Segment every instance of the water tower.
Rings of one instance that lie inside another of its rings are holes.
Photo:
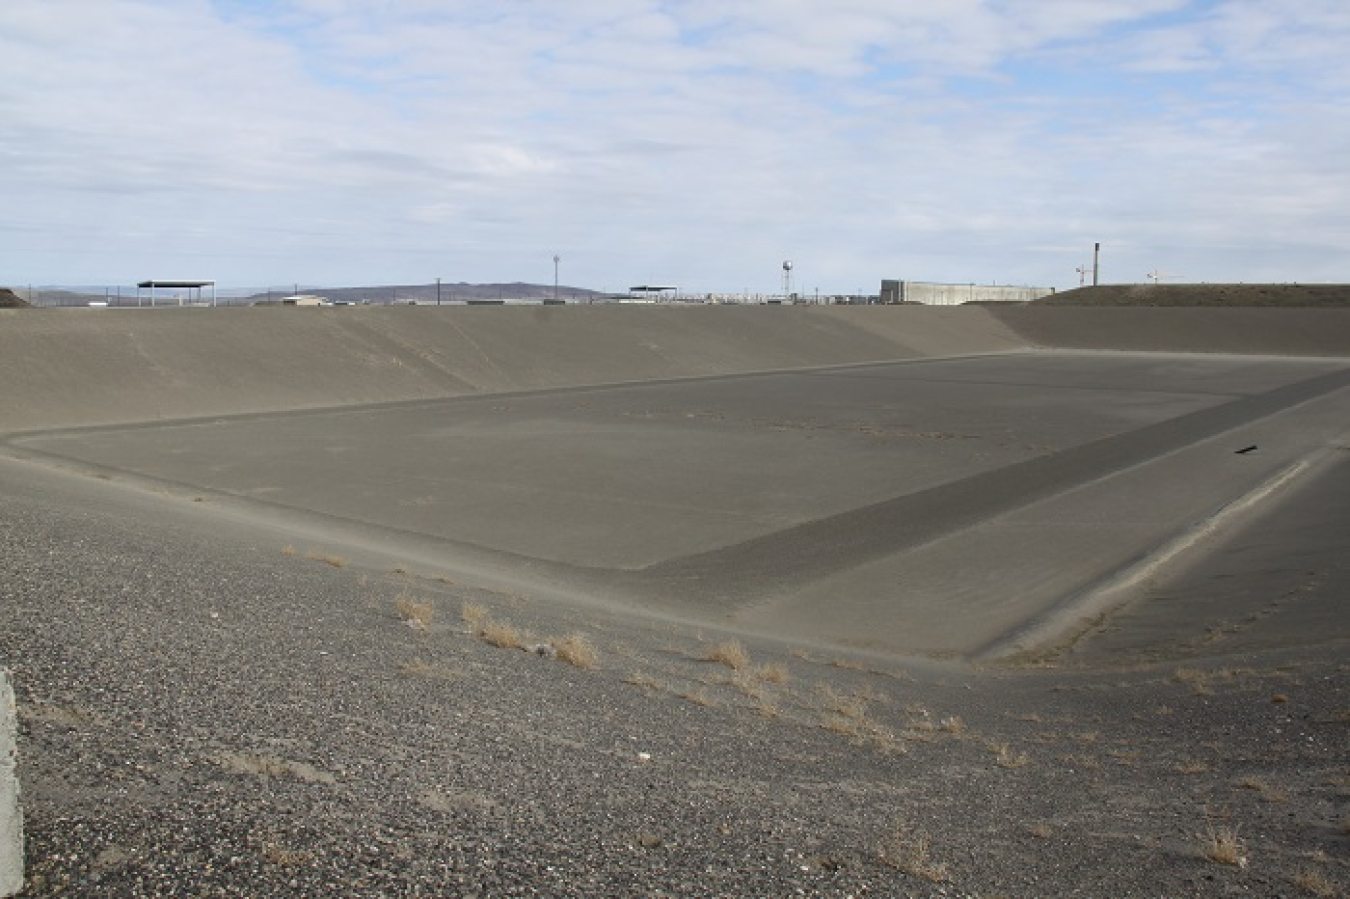
[[[782,264],[783,276],[782,274],[783,284],[783,299],[787,301],[792,299],[792,275],[793,263],[789,260],[785,260]]]

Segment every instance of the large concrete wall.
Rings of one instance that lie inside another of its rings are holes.
[[[883,280],[880,295],[881,303],[916,303],[926,305],[948,306],[975,303],[1015,302],[1022,303],[1033,301],[1053,294],[1054,288],[1000,285],[962,284],[948,284],[902,280]]]
[[[0,432],[448,397],[461,395],[1019,350],[1037,347],[1285,355],[1350,356],[1350,309],[1099,308],[989,305],[956,307],[695,306],[218,308],[141,310],[39,309],[0,311]]]
[[[403,307],[156,309],[47,309],[0,311],[0,433],[79,424],[99,424],[431,398],[480,393],[711,375],[1016,349],[1024,342],[982,309],[931,310],[872,307],[656,306],[501,307]]]

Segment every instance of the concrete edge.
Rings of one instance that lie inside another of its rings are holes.
[[[1282,468],[1245,493],[1231,500],[1209,517],[1176,534],[1143,557],[1109,574],[1072,595],[1064,602],[985,648],[973,657],[977,663],[998,663],[1030,658],[1072,645],[1094,622],[1096,618],[1120,608],[1137,597],[1137,591],[1150,580],[1224,532],[1232,522],[1250,510],[1280,494],[1314,467],[1314,460],[1304,459]]]
[[[9,671],[0,667],[0,898],[16,895],[24,886],[24,861],[23,824],[17,768],[17,727],[16,704]]]

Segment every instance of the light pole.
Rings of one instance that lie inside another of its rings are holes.
[[[553,257],[555,272],[553,298],[555,302],[558,300],[559,266],[561,259],[560,255],[555,254]]]

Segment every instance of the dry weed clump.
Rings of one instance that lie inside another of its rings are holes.
[[[486,607],[478,603],[466,601],[462,604],[461,611],[461,620],[471,628],[476,630],[488,615],[488,611]]]
[[[995,762],[1001,767],[1011,769],[1021,768],[1029,764],[1031,758],[1024,752],[1018,752],[1014,750],[1006,743],[991,743],[990,748],[995,754]]]
[[[396,597],[395,606],[399,617],[407,624],[415,629],[424,631],[429,629],[434,618],[435,612],[434,605],[430,602],[416,600],[404,594]]]
[[[624,682],[643,689],[652,691],[657,690],[662,688],[662,682],[653,676],[643,671],[634,671],[624,678]]]
[[[763,717],[772,719],[780,717],[782,713],[780,708],[774,700],[768,697],[759,697],[754,706],[754,710]]]
[[[882,863],[910,875],[922,878],[934,883],[940,883],[948,880],[949,872],[947,864],[933,861],[930,856],[930,846],[928,838],[920,833],[910,837],[898,828],[891,838],[879,847],[879,856]]]
[[[571,633],[564,637],[551,641],[558,659],[575,667],[587,670],[595,669],[599,663],[598,653],[585,635],[578,633]]]
[[[1308,868],[1299,872],[1294,879],[1295,886],[1307,894],[1324,899],[1329,899],[1337,894],[1337,888],[1320,869]]]
[[[711,649],[705,657],[707,661],[722,664],[734,670],[739,670],[749,665],[749,657],[744,647],[739,640],[730,640],[719,644]]]
[[[480,621],[476,631],[478,638],[492,646],[505,649],[523,649],[527,642],[525,634],[514,626],[506,622],[499,622],[489,618],[485,618]]]
[[[677,693],[678,697],[698,706],[709,707],[713,705],[712,699],[704,688],[700,688],[692,689]]]
[[[781,685],[788,683],[790,679],[790,673],[786,665],[776,663],[762,665],[755,670],[755,676],[766,682]]]
[[[1215,863],[1245,868],[1247,863],[1243,844],[1236,829],[1225,826],[1217,828],[1210,826],[1200,840],[1201,854],[1207,859]]]
[[[844,695],[837,692],[829,685],[822,685],[819,689],[827,710],[845,719],[856,721],[863,721],[867,715],[867,698],[861,695]]]
[[[333,554],[317,552],[310,552],[306,554],[306,558],[312,561],[320,562],[339,569],[344,568],[346,564],[346,558]]]
[[[761,682],[746,673],[738,673],[727,682],[752,700],[762,701],[768,696],[768,692]]]

